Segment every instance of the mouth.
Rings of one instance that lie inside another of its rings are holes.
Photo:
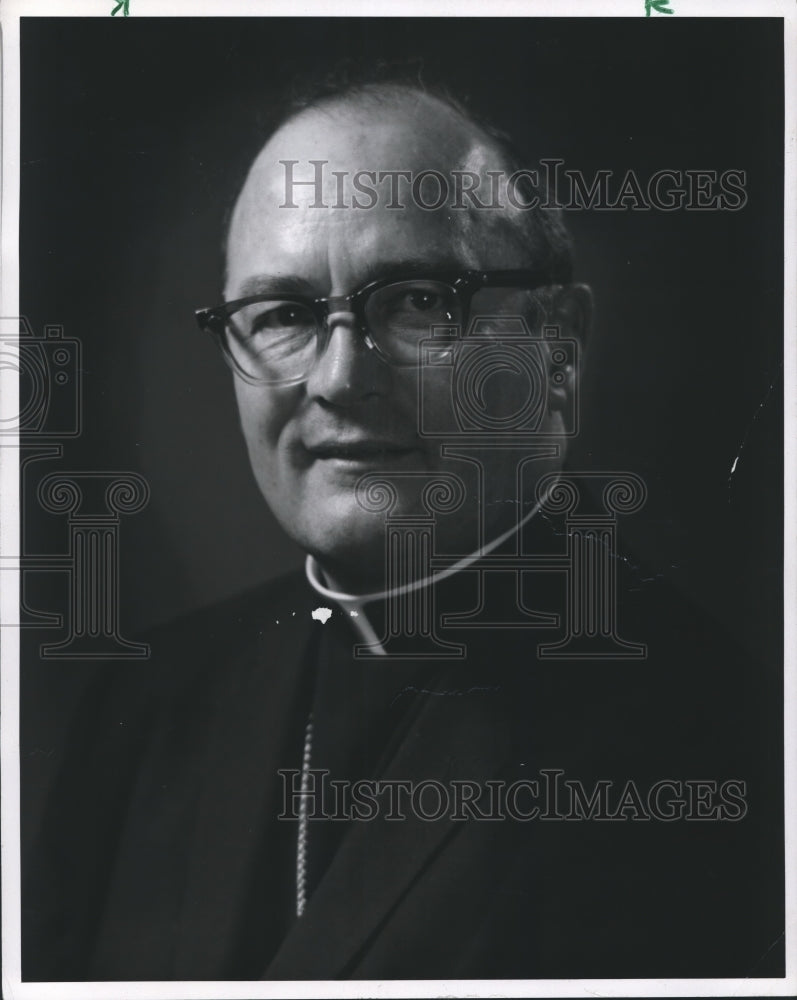
[[[377,468],[392,465],[417,452],[417,446],[375,439],[363,439],[352,441],[328,441],[304,447],[311,459],[353,467]]]

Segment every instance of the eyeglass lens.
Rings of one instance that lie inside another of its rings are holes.
[[[241,307],[227,318],[227,348],[235,364],[250,377],[267,383],[306,377],[315,362],[321,331],[316,314],[308,304],[287,298],[262,301]],[[457,328],[464,322],[462,303],[454,287],[444,282],[418,278],[378,287],[366,299],[363,309],[365,325],[370,338],[387,361],[400,365],[418,364],[420,343],[432,335],[435,327]],[[494,335],[518,333],[517,320],[508,326],[499,317],[528,315],[532,293],[525,289],[487,288],[477,292],[472,298],[470,316],[492,316],[492,322],[482,329],[492,330]]]

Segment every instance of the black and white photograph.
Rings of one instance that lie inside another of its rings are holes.
[[[5,997],[538,996],[794,995],[794,879],[785,847],[794,833],[794,107],[795,12],[785,3],[711,5],[683,0],[595,3],[325,5],[117,2],[15,3],[1,10],[3,58],[2,295],[0,299],[2,532],[3,904]]]

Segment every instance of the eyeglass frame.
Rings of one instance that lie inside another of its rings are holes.
[[[295,293],[262,293],[225,302],[217,306],[195,310],[195,317],[200,329],[210,334],[217,342],[222,354],[234,373],[250,385],[289,386],[306,381],[312,368],[302,376],[271,380],[259,379],[243,370],[228,346],[226,333],[229,317],[245,306],[267,301],[291,301],[307,306],[315,317],[317,325],[316,359],[322,355],[328,343],[331,332],[327,320],[331,314],[348,313],[354,317],[356,328],[369,348],[374,350],[379,358],[393,368],[417,368],[417,362],[398,362],[391,358],[368,333],[365,305],[372,294],[384,287],[414,280],[436,281],[450,286],[462,306],[463,323],[467,322],[473,295],[484,288],[516,287],[528,291],[570,283],[570,275],[563,281],[544,269],[484,270],[467,269],[458,271],[448,270],[401,272],[370,281],[348,295],[319,297],[315,298]]]

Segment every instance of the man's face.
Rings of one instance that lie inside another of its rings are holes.
[[[348,295],[369,281],[424,264],[429,271],[473,268],[489,270],[520,268],[532,264],[506,211],[425,211],[405,195],[402,209],[387,209],[386,187],[373,209],[333,208],[338,198],[334,171],[346,172],[345,205],[351,206],[351,177],[361,170],[438,170],[448,177],[453,169],[483,170],[498,166],[495,154],[473,131],[436,102],[421,98],[389,108],[358,107],[355,103],[306,112],[286,124],[270,141],[255,162],[234,213],[228,247],[227,301],[256,292],[317,296]],[[258,486],[285,531],[306,550],[314,554],[338,583],[353,588],[379,588],[383,582],[384,514],[366,513],[355,497],[356,480],[368,472],[464,473],[463,463],[441,458],[441,441],[419,435],[417,370],[390,366],[371,350],[348,317],[332,317],[329,341],[304,383],[287,386],[251,385],[236,377],[235,390],[248,451]],[[465,553],[472,548],[479,497],[469,496],[459,513],[440,520],[437,535]],[[312,186],[294,187],[286,199],[286,171],[280,160],[295,160],[294,178],[310,179],[310,160],[325,160],[324,207],[311,207],[317,195]],[[424,401],[432,423],[436,407],[450,410],[450,370],[428,370]],[[399,492],[394,514],[419,512],[419,477],[394,477]],[[515,466],[512,458],[495,453],[484,470],[494,483],[506,481],[507,498],[514,497]],[[506,509],[487,519],[488,531],[504,530],[508,523]],[[554,459],[537,463],[540,475],[559,464]],[[556,414],[543,417],[555,431]],[[489,390],[501,396],[501,386],[494,383]],[[289,199],[298,207],[283,207]]]

